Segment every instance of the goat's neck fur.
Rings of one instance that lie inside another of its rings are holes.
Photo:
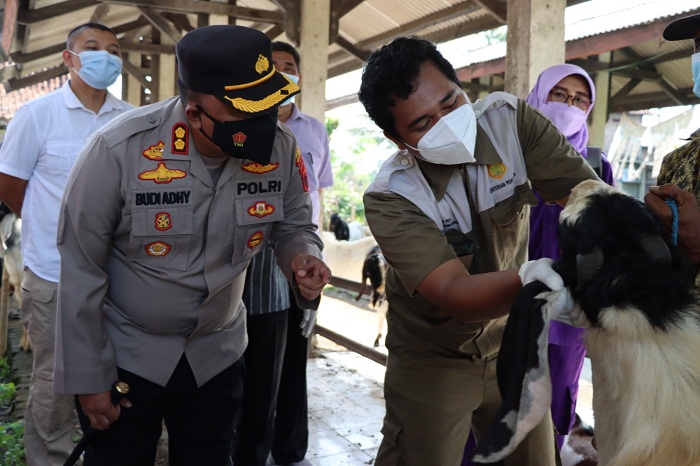
[[[593,404],[596,423],[596,439],[600,466],[696,466],[700,464],[700,306],[698,293],[693,286],[693,271],[672,245],[660,245],[660,227],[656,218],[637,201],[601,183],[583,182],[574,189],[560,219],[560,241],[563,259],[556,266],[584,312],[589,325],[585,338],[588,355],[591,359],[594,394]]]

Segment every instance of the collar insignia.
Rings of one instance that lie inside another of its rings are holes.
[[[279,166],[279,162],[271,164],[263,165],[256,162],[246,164],[242,164],[241,167],[244,171],[257,174],[261,174],[273,171]]]
[[[491,178],[501,179],[505,174],[506,172],[506,166],[502,163],[499,163],[495,164],[489,164],[488,167],[488,173]]]
[[[162,160],[164,144],[161,140],[159,143],[155,145],[151,146],[143,151],[142,154],[145,157],[151,160]]]
[[[247,246],[251,249],[253,249],[260,244],[264,237],[264,235],[262,231],[257,231],[250,236],[247,242]]]
[[[302,180],[303,187],[305,192],[309,193],[308,180],[307,172],[306,170],[304,161],[299,148],[297,147],[296,151],[295,160],[296,165],[299,169],[299,172],[301,176]]]
[[[171,169],[167,168],[164,162],[158,162],[158,169],[143,172],[138,175],[138,178],[142,180],[151,180],[158,184],[168,184],[174,179],[182,178],[186,177],[186,173],[184,171],[176,169]]]
[[[271,214],[275,211],[275,207],[271,205],[264,201],[260,201],[249,207],[247,211],[252,216],[262,218]]]
[[[155,215],[155,228],[160,231],[166,231],[172,228],[172,222],[171,215],[166,212],[160,212]]]
[[[167,255],[171,250],[171,246],[163,242],[157,241],[159,242],[155,242],[147,244],[144,249],[149,256],[153,256],[160,257]]]
[[[180,122],[173,125],[172,130],[172,142],[171,153],[175,154],[184,155],[188,155],[189,127],[184,123]]]

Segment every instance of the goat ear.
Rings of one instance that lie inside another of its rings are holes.
[[[577,254],[576,257],[577,281],[577,289],[580,290],[589,283],[590,283],[597,274],[604,262],[604,256],[601,249],[598,247],[591,252],[586,254]]]
[[[665,266],[670,266],[672,263],[672,257],[668,246],[664,240],[660,236],[652,235],[648,235],[641,238],[640,245],[645,253],[649,258],[652,263],[659,264]]]

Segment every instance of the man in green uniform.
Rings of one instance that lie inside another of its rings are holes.
[[[700,267],[700,213],[697,206],[700,201],[700,129],[692,133],[688,143],[666,155],[663,161],[657,181],[658,186],[650,187],[650,192],[645,197],[645,202],[662,220],[670,236],[672,230],[673,220],[671,211],[665,200],[674,198],[678,206],[678,244],[695,266]],[[700,13],[676,20],[668,25],[663,32],[664,39],[671,41],[694,40],[694,53],[692,57],[692,68],[694,85],[693,92],[700,98]],[[696,280],[696,284],[700,284],[700,274]]]
[[[63,198],[58,231],[61,260],[54,387],[57,392],[77,395],[82,427],[104,430],[87,449],[84,465],[153,465],[163,420],[168,428],[170,465],[230,465],[230,448],[242,394],[244,369],[242,356],[247,345],[245,311],[242,299],[246,269],[253,255],[272,243],[278,263],[304,309],[316,309],[323,286],[330,281],[330,271],[320,259],[322,244],[314,231],[303,159],[290,130],[277,122],[277,106],[300,89],[273,68],[270,39],[262,32],[240,26],[220,25],[193,29],[176,44],[181,95],[129,112],[92,134],[78,157]],[[115,407],[110,403],[110,388],[118,379],[131,385],[128,397]]]
[[[401,38],[375,52],[365,65],[359,96],[371,118],[400,149],[386,161],[364,197],[367,221],[391,268],[387,272],[388,332],[386,343],[389,353],[385,383],[386,415],[376,465],[459,466],[471,427],[478,438],[485,434],[501,403],[494,370],[509,307],[523,284],[538,279],[557,291],[564,285],[547,260],[527,263],[528,267],[518,270],[527,260],[529,210],[536,202],[530,183],[546,201],[564,203],[573,185],[596,176],[548,119],[512,95],[497,92],[472,105],[461,88],[453,68],[430,42],[415,38]],[[551,418],[544,418],[506,461],[506,465],[554,466],[556,459]]]

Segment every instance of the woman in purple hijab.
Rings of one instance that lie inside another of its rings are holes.
[[[589,75],[581,68],[574,65],[564,64],[549,67],[541,73],[533,89],[526,99],[527,103],[536,108],[543,114],[559,129],[569,142],[584,158],[588,159],[588,132],[586,120],[595,102],[595,87]],[[578,392],[578,381],[584,361],[585,349],[582,338],[583,330],[553,320],[550,325],[548,350],[552,383],[552,415],[554,424],[559,434],[555,438],[560,449],[565,435],[569,432],[575,420],[576,401]],[[547,204],[538,196],[539,204],[531,210],[529,253],[530,260],[548,257],[557,260],[560,255],[557,233],[559,215],[562,209],[558,204]],[[599,177],[609,185],[614,186],[614,179],[610,163],[601,154]]]

